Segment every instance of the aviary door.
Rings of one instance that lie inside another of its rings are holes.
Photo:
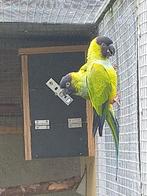
[[[51,77],[58,83],[64,75],[70,72],[78,70],[85,60],[85,46],[65,46],[61,47],[54,47],[45,48],[44,52],[39,53],[40,49],[34,50],[28,49],[30,50],[24,49],[20,50],[22,57],[23,92],[24,120],[25,148],[26,159],[33,159],[53,157],[88,156],[88,141],[87,124],[86,101],[81,98],[76,96],[72,96],[73,102],[68,106],[57,96],[49,89],[46,83]]]

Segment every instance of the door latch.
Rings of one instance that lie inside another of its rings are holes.
[[[63,92],[63,88],[62,90],[59,85],[51,78],[46,82],[46,84],[55,94],[56,95],[67,105],[70,105],[73,100],[73,98],[71,98],[68,94],[64,94]]]

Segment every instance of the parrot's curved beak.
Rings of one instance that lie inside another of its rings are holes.
[[[115,49],[113,45],[112,44],[108,46],[109,53],[108,51],[109,55],[110,56],[114,56],[115,52]]]
[[[74,93],[75,91],[76,90],[72,87],[71,83],[71,79],[72,79],[70,74],[66,74],[68,75],[63,76],[60,82],[60,84],[59,84],[61,89],[63,89],[63,93],[66,94],[70,95]]]
[[[109,38],[105,36],[98,36],[96,39],[96,43],[101,46],[102,51],[102,55],[109,58],[110,57],[114,55],[115,53],[115,49],[113,45],[113,41]]]
[[[61,80],[59,86],[60,84],[60,88],[66,88],[67,86],[66,85],[68,81],[68,84],[71,80],[71,78],[70,74],[66,74],[68,75],[63,76]]]
[[[115,53],[115,49],[113,45],[112,44],[108,46],[104,43],[103,42],[101,46],[102,48],[102,55],[109,58],[110,57],[114,55]]]

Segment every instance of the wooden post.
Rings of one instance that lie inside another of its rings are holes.
[[[96,177],[95,160],[95,139],[93,135],[93,109],[90,102],[87,102],[87,115],[88,129],[87,127],[88,133],[88,143],[89,157],[86,158],[86,173],[87,177],[86,190],[86,196],[96,196]]]
[[[88,102],[87,100],[86,105],[87,121],[87,126],[88,142],[88,154],[90,157],[93,156],[91,157],[95,156],[95,140],[93,134],[93,109],[89,100]]]
[[[31,140],[31,132],[30,128],[31,124],[30,117],[30,113],[29,96],[29,92],[28,75],[28,59],[27,55],[23,55],[21,56],[22,62],[22,74],[23,90],[22,88],[23,92],[23,106],[24,116],[23,114],[24,118],[23,120],[24,126],[24,134],[25,150],[25,158],[26,160],[30,160],[32,159]]]
[[[96,196],[96,174],[95,157],[95,139],[93,135],[93,110],[90,102],[88,100],[86,104],[87,121],[87,125],[88,143],[88,157],[81,157],[81,172],[82,174],[85,170],[86,168],[86,196]]]
[[[84,158],[86,157],[81,157],[81,173],[84,174],[82,173],[86,170],[86,195],[83,196],[96,196],[96,172],[95,157],[90,157]]]
[[[95,157],[88,157],[87,160],[87,179],[86,192],[86,196],[96,196],[96,174],[95,161]]]

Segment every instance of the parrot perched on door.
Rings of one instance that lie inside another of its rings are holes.
[[[117,74],[109,59],[109,58],[115,54],[115,49],[113,45],[113,41],[109,38],[104,36],[98,36],[92,40],[88,49],[87,56],[87,61],[77,72],[73,72],[66,74],[68,75],[63,76],[60,82],[60,87],[63,88],[64,92],[69,95],[74,94],[90,100],[95,111],[94,120],[95,123],[93,132],[95,136],[98,127],[100,137],[102,136],[102,132],[105,120],[106,120],[111,130],[112,134],[115,144],[117,160],[118,163],[119,134],[119,127],[118,122],[114,114],[113,105],[117,96]]]

